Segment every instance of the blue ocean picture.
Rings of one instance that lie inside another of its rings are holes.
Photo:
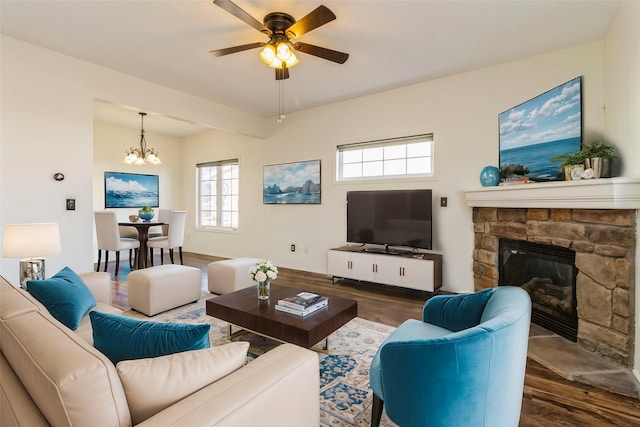
[[[263,204],[319,204],[321,200],[320,171],[320,160],[308,161],[264,166],[263,191]]]
[[[507,111],[499,114],[500,136],[500,169],[508,175],[514,172],[538,180],[553,180],[562,179],[560,168],[561,160],[551,161],[553,157],[559,154],[572,154],[580,150],[582,137],[581,98],[581,76],[572,80]]]
[[[155,207],[159,207],[159,202],[158,175],[149,175],[128,173],[112,172],[105,172],[105,208],[140,208],[144,206]]]

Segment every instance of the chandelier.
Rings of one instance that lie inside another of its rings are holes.
[[[143,126],[144,118],[148,113],[140,112],[141,120],[141,125],[140,148],[135,148],[131,147],[126,151],[126,155],[124,159],[124,164],[129,164],[142,165],[148,163],[155,165],[162,164],[158,156],[159,154],[154,148],[146,149],[146,141],[144,135],[144,130]]]

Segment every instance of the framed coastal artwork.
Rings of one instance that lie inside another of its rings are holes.
[[[582,143],[582,77],[577,77],[504,112],[499,115],[499,161],[502,176],[525,176],[534,181],[554,181],[564,179],[560,169],[561,160],[551,160],[557,155],[574,153],[580,151]]]
[[[158,175],[153,175],[117,172],[104,172],[104,179],[105,201],[105,208],[140,208],[144,206],[155,207],[159,207],[159,179]]]
[[[321,177],[320,160],[305,161],[263,166],[263,204],[321,204]]]

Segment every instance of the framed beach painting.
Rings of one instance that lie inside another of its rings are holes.
[[[560,169],[561,160],[550,160],[560,154],[572,154],[581,150],[582,141],[582,77],[577,77],[504,112],[499,115],[499,161],[502,176],[525,176],[534,181],[554,181],[564,179]]]
[[[158,175],[152,175],[118,172],[104,172],[105,201],[105,208],[140,208],[144,206],[155,207],[159,207],[159,179]]]
[[[264,166],[263,173],[263,204],[321,204],[321,181],[320,160],[305,161]]]

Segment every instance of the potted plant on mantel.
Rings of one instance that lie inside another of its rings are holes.
[[[611,165],[614,159],[615,159],[613,146],[605,144],[603,141],[597,141],[583,146],[581,152],[584,158],[585,166],[586,168],[590,168],[594,170],[594,178],[607,177],[611,177]]]
[[[562,160],[560,164],[560,170],[564,172],[565,180],[572,180],[572,170],[577,169],[584,170],[584,162],[585,158],[582,150],[571,154],[560,154],[555,156],[550,160],[555,161]]]
[[[560,154],[555,156],[550,160],[555,161],[561,160],[560,169],[564,171],[565,180],[573,180],[571,173],[574,169],[592,169],[593,173],[591,177],[596,178],[607,177],[611,177],[611,163],[616,158],[613,154],[614,150],[613,146],[608,145],[601,141],[597,141],[590,144],[585,144],[580,151],[570,154]]]

